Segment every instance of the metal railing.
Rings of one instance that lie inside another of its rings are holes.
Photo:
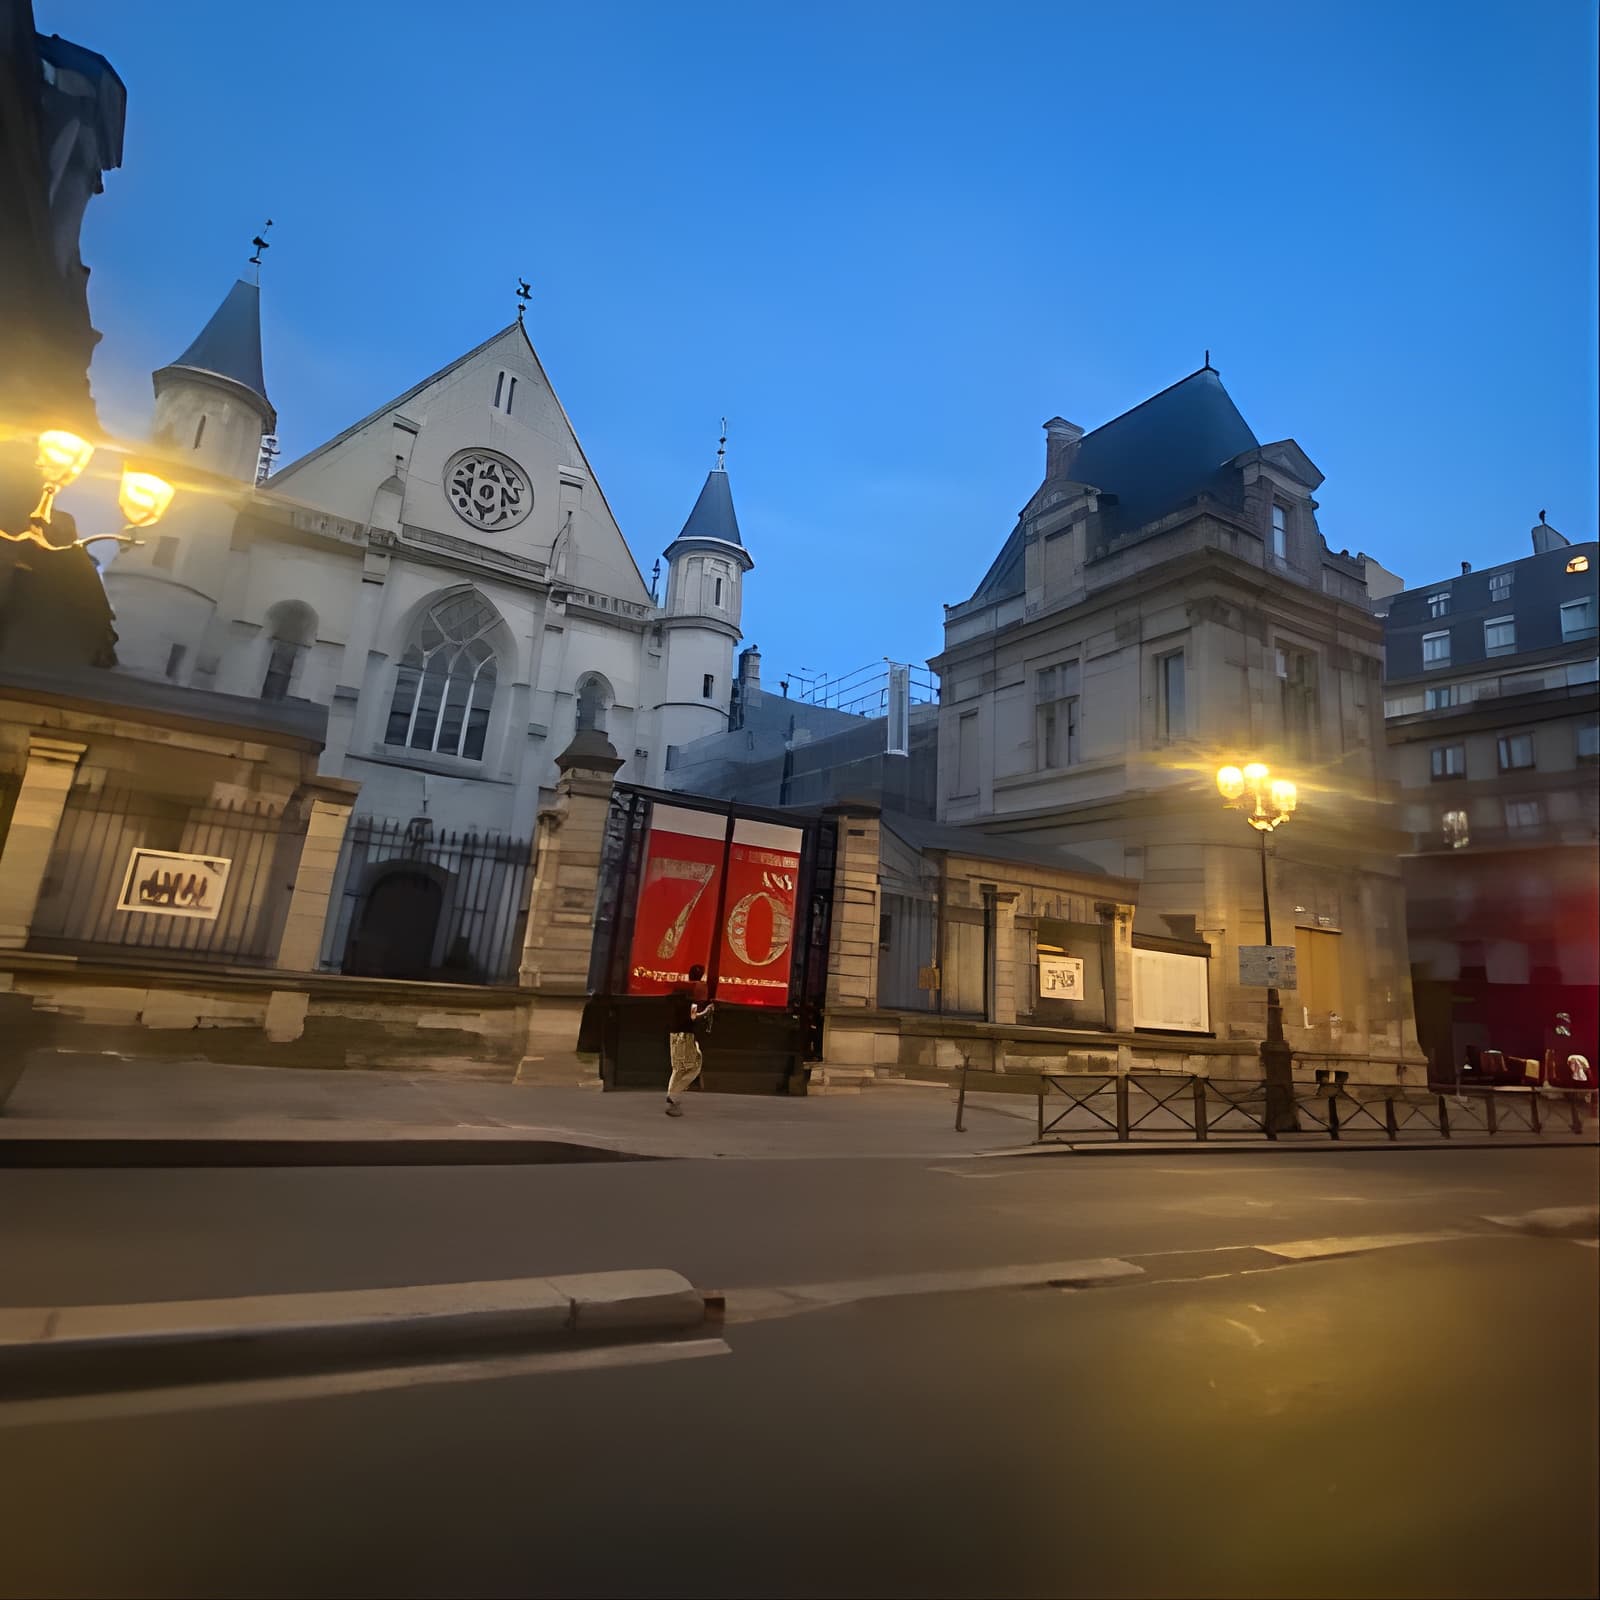
[[[182,954],[186,959],[250,964],[274,962],[293,884],[306,820],[302,808],[256,800],[225,804],[191,804],[164,796],[80,786],[67,796],[31,927],[29,948],[66,953],[111,948]],[[118,909],[134,854],[141,849],[226,861],[227,875],[215,915],[209,919],[161,908]]]
[[[491,831],[433,830],[428,818],[398,819],[357,817],[346,828],[332,893],[321,958],[322,966],[355,975],[493,984],[516,978],[527,908],[531,862],[530,842]]]
[[[1286,1137],[1267,1124],[1265,1084],[1257,1080],[1222,1080],[1193,1073],[1130,1072],[1039,1074],[1036,1142],[1206,1141],[1211,1135]],[[1296,1087],[1295,1103],[1302,1135],[1396,1140],[1405,1132],[1447,1139],[1461,1135],[1569,1133],[1579,1137],[1593,1127],[1594,1091],[1548,1087],[1473,1087],[1454,1092],[1330,1082]]]

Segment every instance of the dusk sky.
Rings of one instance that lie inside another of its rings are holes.
[[[1043,421],[1057,413],[1092,428],[1211,360],[1260,440],[1294,437],[1326,475],[1319,518],[1331,546],[1372,553],[1413,583],[1527,554],[1538,511],[1574,540],[1596,535],[1596,5],[1587,0],[1428,4],[806,5],[300,3],[249,7],[171,0],[121,6],[36,0],[37,25],[107,55],[129,88],[125,162],[90,208],[82,242],[101,345],[92,374],[105,422],[130,435],[148,426],[150,371],[179,354],[244,268],[252,233],[275,219],[263,281],[266,371],[287,463],[510,322],[517,276],[533,280],[529,331],[645,574],[690,511],[727,415],[733,495],[756,568],[746,589],[745,638],[763,648],[767,682],[799,667],[841,672],[884,656],[920,662],[941,648],[941,606],[971,593],[1043,472]]]

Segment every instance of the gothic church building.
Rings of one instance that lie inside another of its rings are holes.
[[[329,711],[322,771],[361,782],[357,812],[446,829],[498,830],[526,839],[557,778],[555,760],[581,727],[602,729],[623,759],[622,780],[659,782],[669,748],[726,728],[745,577],[750,570],[720,453],[685,526],[667,548],[666,599],[657,604],[520,319],[258,485],[263,438],[277,429],[261,363],[260,286],[240,280],[184,354],[155,374],[154,436],[184,490],[153,540],[121,553],[105,574],[125,670],[249,698],[310,700]]]

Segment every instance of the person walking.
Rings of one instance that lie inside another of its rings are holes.
[[[665,1111],[668,1116],[679,1117],[684,1113],[678,1097],[699,1077],[703,1067],[702,1041],[710,1026],[715,1004],[706,997],[703,966],[697,964],[688,969],[689,987],[676,990],[673,994],[669,1026],[669,1049],[671,1068]]]

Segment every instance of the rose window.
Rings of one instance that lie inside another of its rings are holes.
[[[461,453],[448,464],[444,479],[446,495],[457,514],[470,524],[487,531],[505,529],[520,523],[532,509],[532,491],[523,474],[509,460],[490,452],[478,450]]]

